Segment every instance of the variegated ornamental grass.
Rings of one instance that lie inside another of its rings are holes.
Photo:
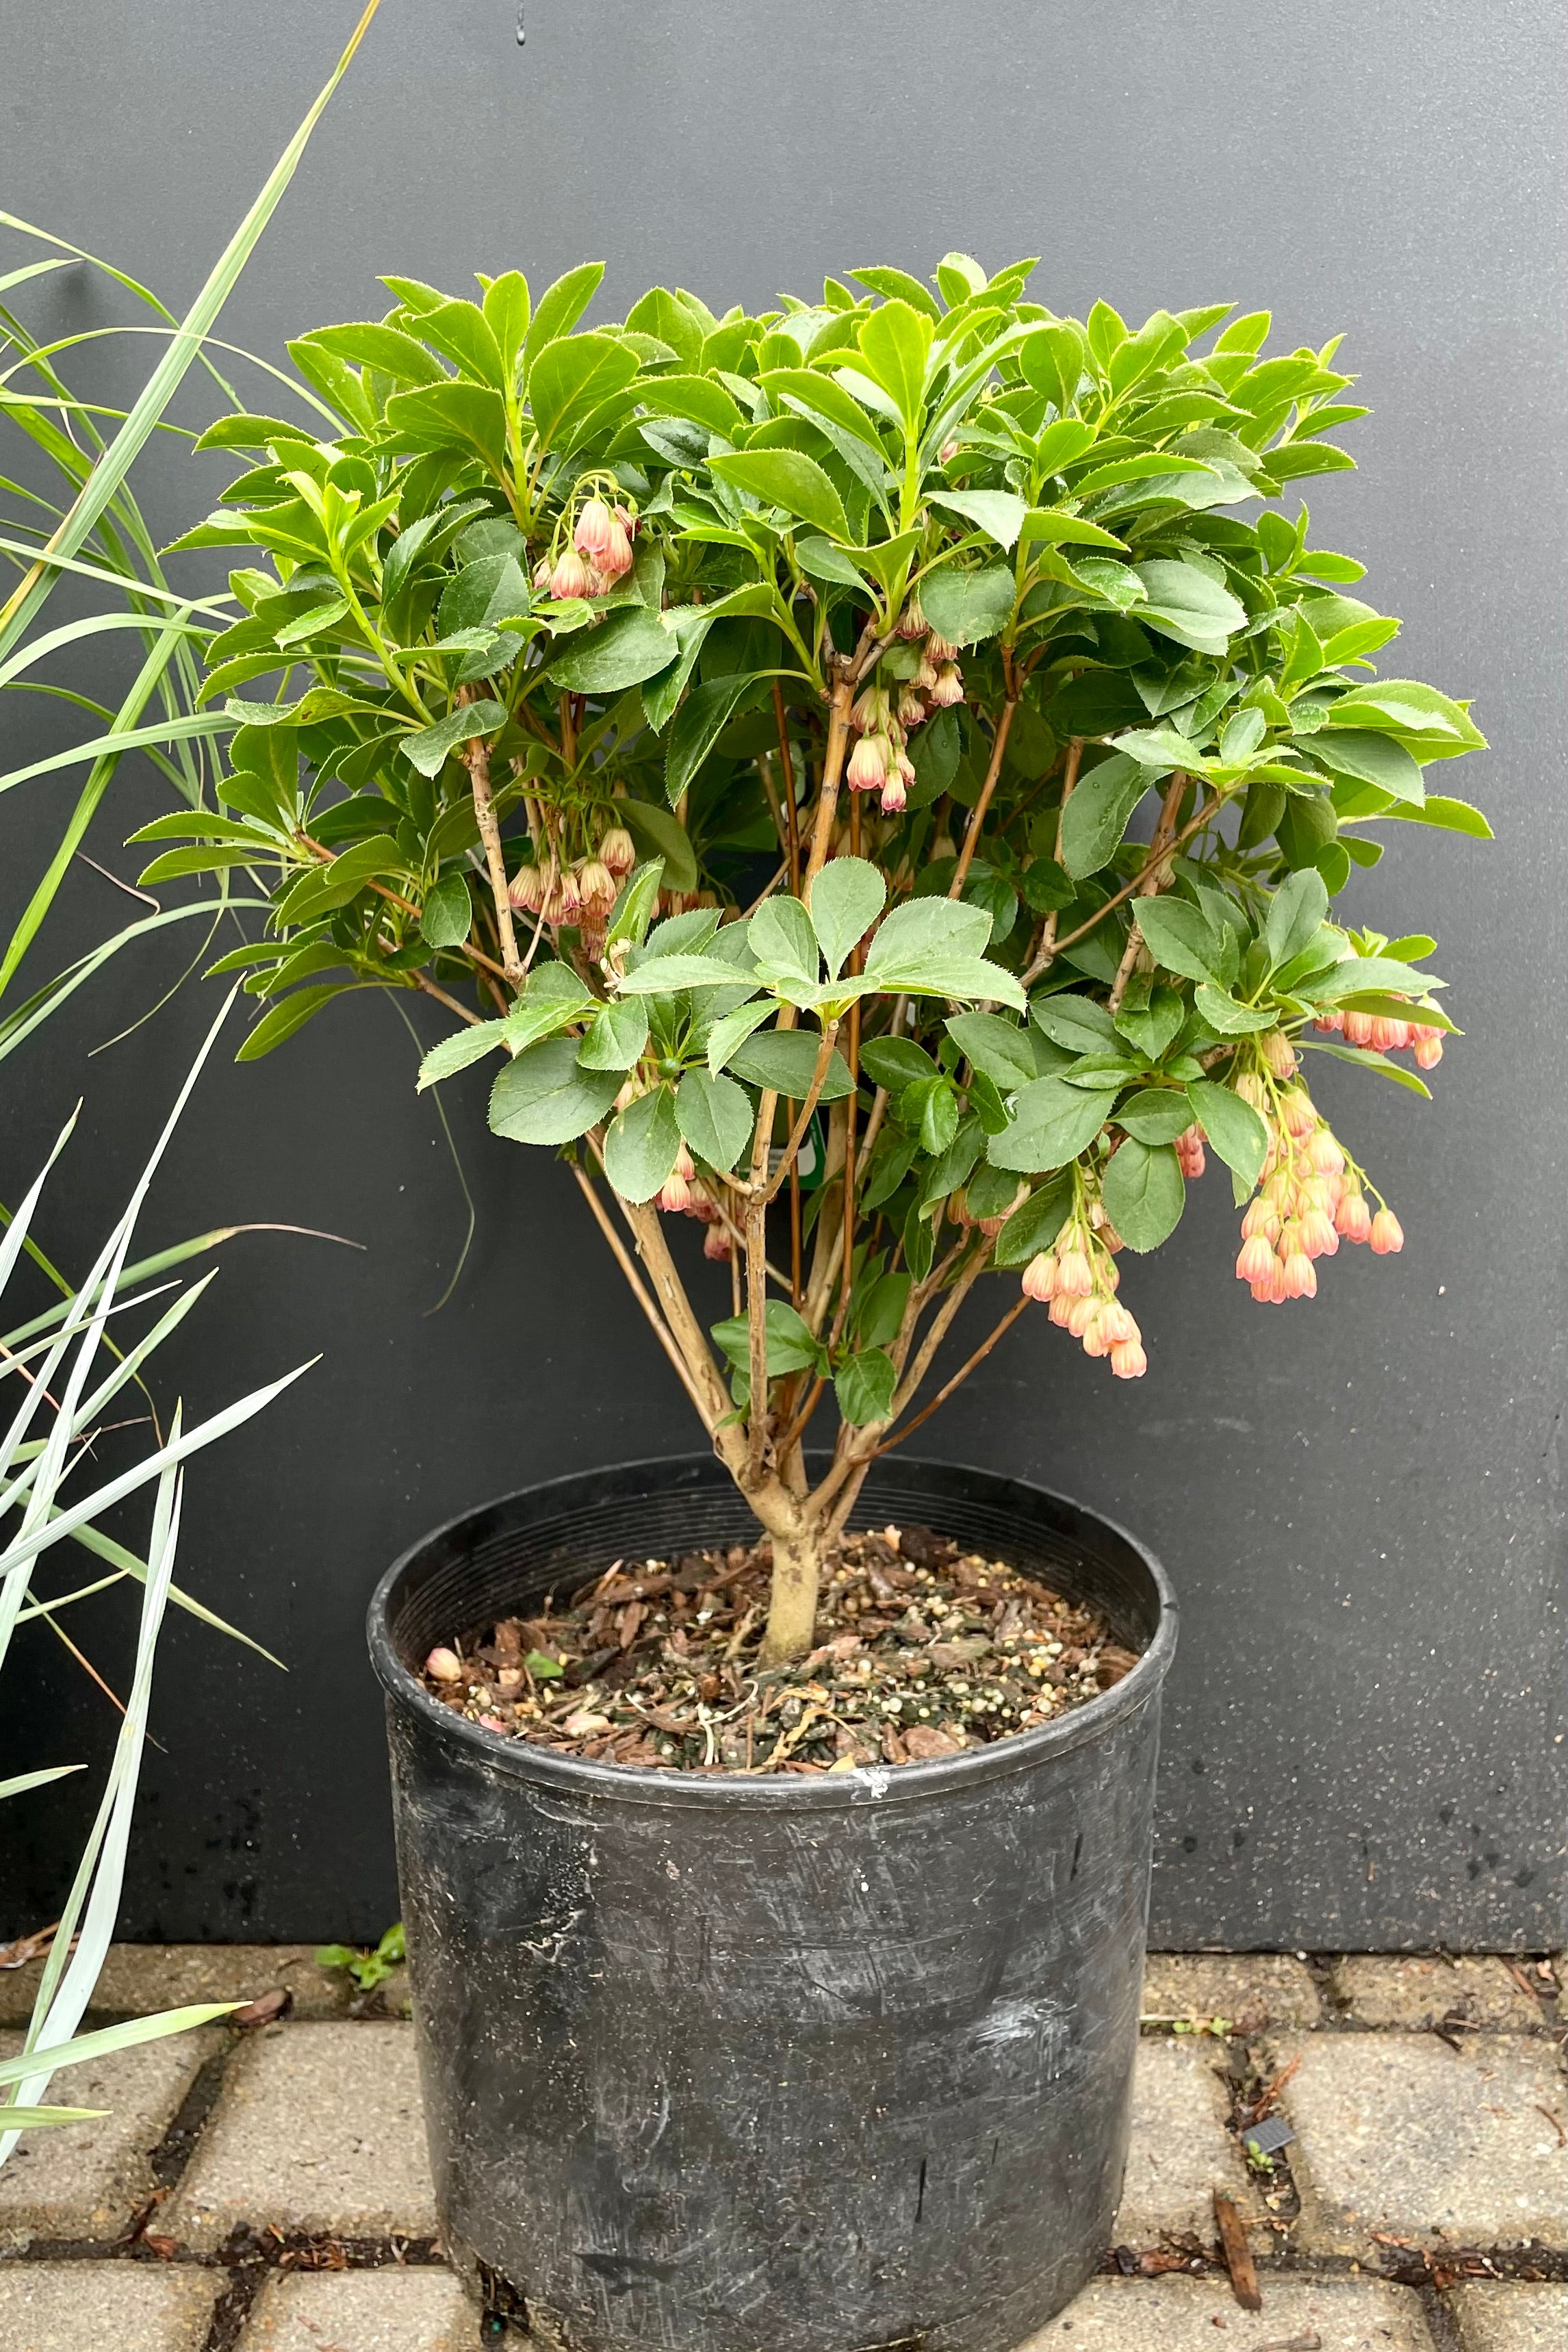
[[[711,1439],[775,1545],[767,1659],[810,1647],[821,1562],[873,1463],[965,1378],[1031,1297],[1124,1378],[1146,1363],[1121,1268],[1169,1239],[1211,1153],[1248,1209],[1240,1271],[1261,1299],[1305,1297],[1342,1239],[1396,1249],[1398,1221],[1309,1096],[1301,1055],[1334,1055],[1420,1091],[1448,1029],[1429,940],[1338,924],[1331,902],[1407,823],[1486,837],[1473,807],[1427,790],[1425,771],[1482,744],[1463,701],[1377,667],[1399,626],[1354,594],[1363,565],[1314,545],[1298,483],[1352,464],[1333,436],[1362,415],[1333,344],[1269,354],[1267,314],[1161,310],[1134,331],[1104,302],[1080,323],[1031,299],[1031,262],[995,273],[949,254],[927,285],[894,268],[864,269],[756,317],[656,288],[618,324],[582,325],[602,272],[576,269],[534,299],[518,270],[479,279],[476,300],[394,276],[382,318],[319,329],[289,346],[303,383],[286,420],[237,413],[204,436],[247,463],[183,547],[248,546],[230,583],[246,614],[213,646],[204,699],[233,729],[216,807],[150,825],[149,886],[243,867],[271,893],[264,934],[222,960],[263,1005],[243,1053],[266,1054],[349,989],[423,992],[451,1029],[423,1062],[422,1085],[495,1056],[491,1129],[563,1158]],[[1010,1295],[990,1335],[951,1371],[938,1352],[969,1292],[994,1272]],[[732,1276],[731,1314],[716,1321],[670,1241],[684,1212]],[[810,1486],[801,1446],[831,1391],[838,1422],[830,1469]]]

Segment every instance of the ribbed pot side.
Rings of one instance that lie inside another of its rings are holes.
[[[570,2352],[846,2352],[917,2343],[934,2352],[1008,2352],[1070,2300],[1107,2249],[1124,2166],[1145,1939],[1161,1685],[1175,1645],[1176,1605],[1156,1560],[1096,1514],[1026,1484],[956,1466],[891,1459],[867,1480],[855,1524],[925,1523],[1092,1602],[1145,1656],[1121,1685],[1056,1725],[939,1763],[819,1776],[701,1777],[582,1762],[485,1732],[430,1699],[408,1669],[433,1643],[611,1564],[751,1538],[756,1528],[719,1465],[704,1455],[551,1481],[471,1513],[416,1545],[382,1580],[370,1612],[372,1656],[386,1691],[401,1882],[429,2140],[445,2245],[492,2305]]]

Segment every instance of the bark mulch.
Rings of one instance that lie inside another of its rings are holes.
[[[845,1538],[824,1578],[815,1650],[785,1667],[758,1668],[772,1553],[768,1542],[663,1559],[621,1560],[568,1598],[551,1594],[538,1614],[511,1617],[433,1653],[423,1679],[433,1696],[490,1730],[581,1757],[641,1767],[706,1772],[818,1772],[940,1759],[1035,1727],[1099,1696],[1137,1663],[1092,1614],[1031,1577],[915,1526]]]

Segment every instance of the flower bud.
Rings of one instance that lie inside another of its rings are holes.
[[[911,683],[915,691],[923,695],[929,695],[937,683],[937,670],[926,655],[922,659]]]
[[[703,1254],[706,1259],[717,1263],[729,1262],[733,1253],[732,1238],[727,1230],[720,1223],[710,1223],[705,1234]]]
[[[611,545],[613,521],[610,508],[602,499],[596,496],[588,500],[580,511],[574,534],[574,544],[579,553],[591,562],[602,568],[604,557]]]
[[[1105,1336],[1101,1310],[1095,1307],[1085,1320],[1083,1329],[1079,1336],[1085,1353],[1095,1360],[1112,1353],[1112,1344]]]
[[[1361,1244],[1369,1241],[1372,1228],[1372,1217],[1364,1198],[1359,1192],[1343,1195],[1335,1214],[1334,1222],[1336,1231],[1351,1243]]]
[[[880,802],[881,812],[885,814],[898,814],[903,813],[906,804],[906,789],[901,774],[894,774],[882,788]]]
[[[1332,1221],[1322,1209],[1312,1209],[1302,1221],[1301,1231],[1301,1246],[1311,1259],[1337,1254],[1338,1237]]]
[[[850,721],[852,728],[861,734],[877,734],[886,728],[891,712],[891,700],[887,690],[880,685],[870,685],[863,688],[851,706]]]
[[[1302,1250],[1295,1250],[1283,1258],[1283,1289],[1288,1297],[1315,1297],[1316,1293],[1315,1269],[1310,1257]]]
[[[1343,1033],[1345,1016],[1343,1012],[1336,1008],[1321,1011],[1314,1018],[1314,1026],[1319,1032],[1330,1034]]]
[[[1312,1167],[1322,1175],[1330,1176],[1341,1174],[1345,1165],[1343,1151],[1327,1127],[1320,1126],[1313,1133],[1309,1142],[1307,1155]]]
[[[530,863],[524,863],[517,867],[508,885],[508,898],[510,906],[516,910],[537,914],[543,905],[544,880],[538,868]]]
[[[1291,1087],[1281,1097],[1281,1108],[1286,1129],[1291,1137],[1300,1140],[1311,1135],[1319,1122],[1316,1111],[1304,1089],[1300,1087]]]
[[[1074,1339],[1083,1339],[1096,1320],[1100,1311],[1099,1302],[1092,1296],[1077,1296],[1071,1300],[1065,1326]]]
[[[1404,1049],[1409,1044],[1409,1025],[1400,1019],[1379,1015],[1373,1017],[1369,1042],[1375,1050],[1385,1052]]]
[[[911,642],[927,635],[929,625],[923,612],[917,593],[910,593],[897,624],[897,635],[904,641]]]
[[[1259,1197],[1249,1204],[1243,1217],[1241,1230],[1243,1238],[1249,1240],[1256,1234],[1261,1234],[1271,1244],[1277,1239],[1280,1229],[1280,1221],[1266,1200]]]
[[[454,1683],[465,1680],[465,1670],[460,1659],[451,1648],[438,1645],[428,1654],[424,1666],[424,1674],[440,1682]]]
[[[1052,1254],[1046,1252],[1039,1254],[1029,1261],[1020,1278],[1020,1286],[1025,1296],[1038,1302],[1047,1302],[1052,1298],[1058,1286],[1058,1262]]]
[[[1372,1219],[1369,1237],[1372,1249],[1378,1255],[1396,1254],[1402,1250],[1404,1240],[1403,1230],[1397,1218],[1392,1211],[1385,1207],[1379,1210]]]
[[[1061,1295],[1070,1299],[1088,1297],[1092,1289],[1092,1279],[1089,1260],[1082,1251],[1074,1246],[1059,1254],[1057,1286]]]
[[[1118,1301],[1111,1300],[1102,1305],[1098,1328],[1108,1347],[1113,1349],[1129,1341],[1138,1341],[1141,1338],[1140,1328],[1128,1309]]]
[[[1260,1042],[1261,1051],[1269,1067],[1276,1077],[1284,1080],[1294,1076],[1297,1066],[1296,1055],[1290,1041],[1281,1031],[1276,1029],[1267,1033]]]
[[[1119,1379],[1134,1379],[1144,1375],[1147,1369],[1146,1354],[1139,1339],[1130,1339],[1118,1344],[1112,1349],[1110,1360],[1113,1374]]]
[[[863,735],[850,757],[844,779],[852,791],[866,792],[882,790],[888,782],[893,764],[893,747],[886,734],[877,731]]]
[[[574,548],[568,548],[559,558],[549,577],[549,593],[552,599],[561,600],[584,598],[591,593],[591,577],[590,566]]]
[[[897,705],[897,716],[900,725],[906,729],[923,724],[928,715],[923,697],[910,686],[901,689]]]
[[[925,649],[926,658],[936,665],[955,662],[957,656],[958,647],[932,629],[928,634]]]
[[[552,574],[552,563],[549,555],[541,558],[536,565],[532,577],[532,587],[542,594],[549,591]]]
[[[1049,1318],[1053,1325],[1061,1328],[1067,1325],[1075,1301],[1065,1294],[1061,1287],[1059,1269],[1058,1285],[1049,1305]]]
[[[617,892],[616,879],[604,862],[595,859],[584,865],[578,877],[579,895],[585,913],[606,916],[613,906]]]
[[[1374,1024],[1372,1016],[1354,1009],[1344,1011],[1343,1033],[1348,1044],[1362,1047],[1369,1046],[1372,1041]]]
[[[1270,1240],[1260,1231],[1245,1239],[1236,1262],[1236,1277],[1251,1285],[1268,1282],[1276,1261],[1274,1250]]]
[[[1414,1046],[1413,1057],[1417,1067],[1424,1070],[1435,1068],[1443,1057],[1444,1047],[1441,1034],[1428,1031],[1417,1035]]]
[[[1176,1141],[1178,1161],[1184,1178],[1192,1181],[1203,1176],[1207,1165],[1205,1143],[1201,1129],[1195,1125],[1185,1131]]]
[[[594,566],[606,586],[612,586],[632,568],[633,557],[629,537],[619,520],[612,517],[608,546]]]
[[[961,673],[953,661],[945,661],[938,667],[936,682],[929,691],[929,699],[935,708],[943,709],[962,703],[965,698]]]
[[[1241,1074],[1236,1081],[1234,1090],[1241,1099],[1261,1113],[1266,1111],[1268,1104],[1268,1091],[1264,1080],[1255,1071],[1248,1071]]]
[[[673,1173],[660,1189],[656,1196],[656,1205],[666,1213],[686,1213],[691,1207],[691,1183],[677,1173]]]
[[[617,881],[631,871],[636,861],[635,847],[631,835],[624,828],[617,825],[611,828],[604,836],[599,847],[599,859]]]

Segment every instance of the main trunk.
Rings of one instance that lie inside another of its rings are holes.
[[[762,1666],[777,1665],[806,1654],[813,1645],[825,1531],[821,1519],[815,1515],[799,1517],[791,1528],[772,1530],[773,1559],[768,1617],[759,1657]]]

